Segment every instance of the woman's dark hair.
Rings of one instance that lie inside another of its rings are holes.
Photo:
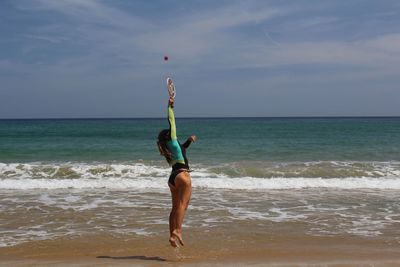
[[[161,131],[160,131],[158,135],[158,139],[157,144],[161,155],[163,155],[166,159],[169,164],[172,160],[172,154],[169,150],[167,146],[167,142],[171,140],[170,134],[170,130],[169,129],[165,129]]]

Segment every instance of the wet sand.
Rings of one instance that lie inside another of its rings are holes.
[[[171,248],[168,243],[167,232],[163,235],[145,236],[135,236],[130,239],[117,238],[107,234],[88,234],[80,237],[28,242],[14,246],[0,248],[0,266],[7,266],[121,266],[215,266],[222,265],[243,266],[247,265],[258,266],[308,266],[400,266],[400,244],[395,241],[391,242],[377,237],[371,238],[363,238],[351,236],[345,236],[321,237],[305,235],[296,231],[274,232],[279,229],[279,223],[270,227],[271,232],[267,232],[264,227],[258,227],[254,225],[243,225],[239,228],[230,225],[220,228],[213,228],[207,232],[197,229],[185,229],[185,236],[186,246],[178,249]]]
[[[400,222],[398,214],[397,191],[377,192],[329,191],[280,191],[262,192],[197,190],[193,196],[185,221],[183,232],[186,246],[178,249],[171,248],[168,241],[168,216],[170,209],[170,196],[168,192],[98,191],[82,192],[27,192],[13,197],[12,192],[3,194],[0,218],[2,222],[1,239],[4,243],[0,250],[0,266],[225,266],[400,266]]]

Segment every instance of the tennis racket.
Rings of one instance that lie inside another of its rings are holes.
[[[176,91],[175,86],[171,78],[168,77],[167,80],[167,87],[169,95],[169,97],[174,98],[175,98],[176,94]]]

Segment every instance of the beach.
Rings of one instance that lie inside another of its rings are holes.
[[[2,258],[2,266],[13,265],[43,264],[65,266],[69,264],[92,265],[129,265],[147,266],[202,265],[206,266],[225,265],[234,265],[238,266],[253,265],[303,266],[306,264],[314,266],[348,266],[354,264],[354,266],[395,266],[399,264],[398,252],[398,246],[392,246],[376,240],[321,238],[309,238],[286,235],[262,235],[254,233],[247,236],[247,244],[233,242],[229,240],[223,241],[217,238],[213,233],[205,234],[193,230],[193,235],[197,234],[203,236],[188,238],[188,248],[174,249],[169,248],[166,243],[160,244],[158,238],[135,238],[130,241],[121,240],[105,235],[97,237],[90,237],[90,242],[86,239],[62,240],[47,242],[40,242],[34,247],[30,244],[6,251],[9,255]],[[243,235],[239,234],[240,240],[244,240]],[[222,249],[228,245],[231,249]],[[266,237],[269,243],[264,242]],[[230,236],[235,239],[235,234]]]
[[[223,241],[215,237],[215,233],[205,233],[194,231],[190,234],[202,237],[191,237],[187,239],[188,247],[177,250],[169,248],[165,242],[160,242],[159,238],[134,238],[130,241],[126,241],[105,235],[87,238],[70,240],[62,240],[47,242],[38,242],[33,248],[31,244],[1,251],[9,255],[1,258],[2,266],[19,266],[31,265],[66,266],[70,264],[85,266],[95,265],[108,266],[121,265],[132,266],[159,266],[192,265],[207,266],[230,265],[243,266],[247,265],[260,266],[270,265],[279,266],[303,266],[307,264],[313,266],[398,266],[399,262],[398,250],[399,246],[391,246],[379,240],[367,240],[348,238],[337,239],[333,238],[317,238],[297,237],[289,235],[269,235],[257,233],[251,234],[243,233],[236,236],[240,238],[237,243],[230,239]],[[229,249],[223,248],[229,245]],[[231,239],[236,237],[232,234]],[[248,238],[243,238],[244,234]]]
[[[261,225],[257,222],[235,223],[224,224],[205,231],[206,227],[185,227],[186,246],[175,250],[168,245],[166,232],[149,236],[144,236],[129,234],[120,237],[107,233],[87,234],[81,237],[67,237],[41,241],[29,242],[11,247],[1,249],[1,266],[22,266],[31,265],[66,266],[70,264],[81,266],[101,265],[108,266],[118,265],[159,266],[191,265],[196,266],[234,265],[238,266],[251,265],[303,266],[307,264],[314,266],[359,266],[363,264],[367,266],[398,266],[400,262],[399,253],[400,245],[396,237],[392,235],[392,241],[388,241],[388,237],[382,238],[364,238],[347,235],[340,236],[320,237],[301,234],[303,225],[299,223],[270,223]]]
[[[225,0],[221,1],[72,0],[0,0],[0,267],[45,266],[53,267],[122,266],[154,266],[347,267],[400,267],[400,1]]]
[[[315,237],[302,235],[293,230],[289,233],[285,232],[275,233],[279,228],[272,224],[269,228],[272,232],[267,232],[262,228],[252,225],[241,224],[241,232],[237,232],[238,227],[228,227],[216,228],[207,232],[197,229],[186,229],[186,240],[187,244],[185,248],[173,249],[166,243],[166,235],[159,235],[147,237],[116,238],[106,233],[99,235],[89,235],[79,238],[61,238],[49,241],[30,242],[10,248],[1,248],[1,266],[8,266],[44,265],[53,266],[66,266],[73,264],[80,266],[112,266],[116,265],[131,266],[174,266],[178,265],[209,266],[227,265],[242,266],[248,265],[257,266],[273,265],[274,266],[396,266],[400,265],[399,252],[399,243],[391,243],[379,238],[331,237]]]
[[[368,208],[362,203],[349,202],[363,197],[366,203],[378,203],[393,198],[392,207],[396,205],[395,196],[397,192],[387,191],[385,199],[368,190],[355,196],[353,191],[333,191],[312,192],[308,190],[282,191],[265,196],[265,192],[238,192],[195,189],[184,227],[185,248],[173,249],[168,242],[168,227],[169,197],[168,192],[160,193],[150,193],[126,191],[115,191],[107,194],[117,195],[122,199],[126,199],[126,204],[114,205],[105,201],[95,207],[78,209],[71,200],[75,194],[68,193],[68,197],[58,192],[60,199],[70,199],[70,208],[62,207],[62,201],[51,201],[50,197],[46,197],[47,206],[35,204],[34,195],[30,195],[26,203],[32,203],[32,208],[18,214],[17,207],[7,219],[10,223],[10,232],[14,229],[22,229],[20,239],[24,233],[37,230],[36,235],[32,232],[30,240],[14,245],[0,248],[2,266],[17,265],[62,265],[76,264],[86,266],[102,264],[106,266],[111,265],[166,266],[175,264],[215,266],[219,264],[238,265],[265,265],[300,266],[308,265],[343,266],[364,264],[368,266],[395,266],[400,264],[399,214],[390,212],[385,218],[378,214],[368,222],[357,214],[367,213]],[[343,203],[349,203],[347,208],[342,205],[339,209],[336,198],[342,198]],[[256,208],[270,210],[269,217],[265,213],[252,211]],[[40,220],[43,228],[28,230],[32,224],[39,224]],[[95,194],[92,190],[85,202],[91,203],[90,197],[95,198]],[[327,199],[324,204],[319,204],[321,198]],[[54,236],[45,236],[43,229]],[[74,193],[82,195],[82,190]],[[97,194],[105,194],[101,190]],[[4,212],[1,217],[4,222]],[[214,207],[210,205],[214,200]],[[156,205],[157,201],[163,205]]]
[[[0,266],[11,266],[247,266],[400,266],[400,155],[399,118],[345,119],[187,119],[179,120],[181,140],[195,132],[200,139],[187,150],[192,170],[193,193],[184,223],[183,234],[186,245],[175,250],[169,244],[168,218],[171,207],[171,197],[167,184],[170,168],[158,154],[154,137],[166,122],[160,119],[122,120],[18,120],[0,121]]]

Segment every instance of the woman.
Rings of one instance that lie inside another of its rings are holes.
[[[165,129],[160,132],[158,136],[158,142],[157,142],[160,153],[165,157],[167,161],[172,167],[172,171],[170,176],[168,182],[172,197],[172,209],[169,218],[170,237],[169,240],[170,244],[174,247],[178,247],[177,240],[183,247],[184,243],[182,237],[182,227],[184,216],[190,200],[192,188],[188,161],[186,155],[186,150],[192,142],[195,142],[196,136],[190,136],[182,146],[177,140],[175,120],[173,109],[174,99],[170,97],[168,105],[168,119],[170,127],[169,129]]]

